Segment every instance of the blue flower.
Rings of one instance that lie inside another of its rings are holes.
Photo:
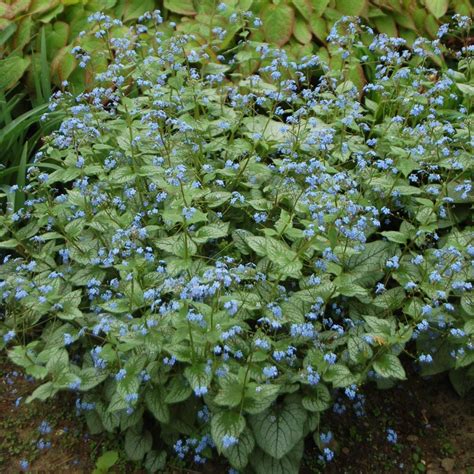
[[[73,337],[72,335],[68,333],[64,333],[63,335],[64,341],[64,345],[67,346],[73,343],[74,341]]]
[[[276,366],[268,366],[263,368],[263,375],[267,378],[274,378],[278,376],[278,370]]]
[[[187,221],[191,220],[195,213],[196,213],[197,209],[193,207],[184,207],[182,211],[182,215],[184,216],[186,221]]]
[[[420,363],[429,364],[433,362],[433,360],[432,356],[428,354],[429,355],[424,354],[420,354],[419,358],[418,359]]]
[[[10,330],[5,334],[3,336],[3,340],[6,344],[7,343],[12,340],[16,337],[16,334],[14,330]]]
[[[256,223],[265,223],[268,217],[267,213],[263,212],[259,212],[261,213],[255,213],[253,216],[254,219]]]
[[[324,360],[330,365],[334,365],[337,359],[337,358],[336,354],[332,353],[328,353],[324,355]]]
[[[393,429],[389,428],[387,430],[387,441],[392,444],[396,444],[397,442],[398,437],[396,433]]]
[[[235,437],[231,435],[224,435],[222,439],[222,444],[225,449],[229,448],[237,444],[238,443],[238,439]]]
[[[194,392],[196,396],[202,396],[208,393],[208,388],[205,386],[194,387]]]
[[[50,425],[47,421],[43,420],[40,424],[38,428],[38,430],[42,435],[51,433],[52,429]]]
[[[119,370],[115,376],[115,380],[117,381],[121,381],[122,380],[126,377],[127,373],[126,369],[123,368]]]
[[[389,259],[388,259],[386,263],[386,267],[392,269],[398,269],[399,267],[399,258],[398,256],[394,256]]]

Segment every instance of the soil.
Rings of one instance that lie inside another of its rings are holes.
[[[448,472],[464,474],[474,473],[474,392],[461,400],[452,387],[447,376],[439,376],[424,380],[419,377],[411,376],[408,380],[389,390],[378,390],[374,387],[368,386],[364,391],[365,399],[365,416],[356,416],[353,409],[348,409],[342,416],[334,413],[323,419],[324,432],[330,429],[335,438],[329,447],[336,452],[336,458],[319,471],[333,474],[352,473],[398,473],[402,472],[439,474]],[[305,451],[305,472],[318,472],[317,467],[311,465],[311,448]],[[387,440],[387,429],[393,429],[397,435],[397,441],[394,445]],[[319,451],[313,446],[313,462],[319,455]]]
[[[414,376],[394,388],[382,391],[368,385],[362,392],[365,398],[365,414],[359,417],[345,398],[346,411],[341,414],[332,413],[324,415],[320,432],[332,431],[334,437],[329,446],[336,454],[332,461],[323,465],[319,460],[320,452],[311,441],[307,443],[301,474],[324,473],[330,474],[357,473],[447,473],[474,474],[474,392],[462,399],[456,394],[445,376],[434,377],[426,380]],[[36,385],[10,364],[0,361],[0,473],[19,473],[21,459],[29,460],[29,472],[51,472],[88,473],[93,471],[96,459],[105,451],[114,450],[120,451],[117,439],[112,436],[88,436],[85,424],[75,416],[74,397],[64,394],[52,401],[23,403]],[[110,472],[143,472],[139,467],[121,460]],[[38,429],[42,421],[47,421],[51,427],[51,433],[41,434]],[[397,441],[394,445],[387,440],[387,431],[390,427],[397,435]],[[41,439],[52,444],[48,449],[38,449],[38,443]],[[197,468],[179,470],[170,467],[169,472],[199,472]],[[221,465],[218,470],[208,466],[204,472],[227,472]],[[22,398],[16,407],[16,399]]]
[[[97,445],[87,436],[85,427],[74,415],[74,401],[66,394],[56,400],[43,402],[36,401],[26,405],[25,400],[37,385],[19,371],[9,364],[3,363],[0,368],[0,473],[16,473],[20,471],[20,460],[27,460],[30,466],[29,471],[36,472],[60,472],[79,473],[92,471],[91,457]],[[39,427],[44,420],[51,426],[51,433],[40,433]],[[41,439],[46,443],[51,443],[51,448],[41,449],[37,446]]]

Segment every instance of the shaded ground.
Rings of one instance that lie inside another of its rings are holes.
[[[322,431],[331,431],[335,437],[328,446],[336,453],[335,459],[323,467],[318,460],[320,453],[312,443],[308,442],[301,474],[322,472],[333,473],[378,473],[382,472],[437,473],[474,473],[474,394],[464,399],[458,397],[444,376],[428,380],[413,378],[393,389],[385,391],[376,390],[370,387],[365,390],[365,416],[356,416],[351,403],[344,402],[347,408],[344,413],[325,416]],[[24,400],[36,385],[7,363],[0,363],[0,473],[19,473],[21,459],[28,460],[31,472],[49,472],[88,473],[93,471],[97,459],[104,451],[115,450],[121,452],[113,435],[88,437],[85,425],[75,416],[74,399],[66,395],[55,401],[25,405]],[[110,472],[141,472],[139,467],[121,460]],[[397,441],[394,445],[387,440],[387,428],[393,429],[397,435]],[[45,420],[51,428],[50,433],[40,433],[40,426]],[[222,466],[217,469],[207,466],[206,472],[226,472]],[[179,470],[171,468],[167,472],[198,472],[198,470]],[[51,442],[51,446],[41,449],[41,445]],[[23,397],[17,406],[18,397]]]
[[[75,416],[74,398],[65,394],[55,401],[37,402],[25,405],[24,401],[34,388],[36,384],[23,375],[10,364],[0,361],[0,472],[3,474],[20,472],[20,462],[25,459],[29,464],[29,472],[49,472],[88,473],[93,471],[96,459],[105,451],[117,448],[116,441],[110,437],[88,436],[85,424]]]
[[[324,423],[324,431],[331,430],[334,435],[334,440],[329,447],[337,452],[333,461],[327,465],[323,472],[334,473],[377,473],[381,472],[438,473],[474,473],[474,393],[462,400],[453,390],[447,377],[441,376],[425,380],[414,377],[392,389],[384,391],[369,387],[365,390],[365,416],[357,417],[348,403],[346,413],[340,415],[333,413]],[[305,459],[305,472],[318,472],[315,462],[319,453],[314,447],[306,450]],[[394,445],[387,440],[387,429],[392,429],[397,435],[397,441]]]

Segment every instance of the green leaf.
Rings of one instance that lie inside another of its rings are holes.
[[[118,460],[119,456],[117,451],[107,451],[98,458],[96,462],[96,471],[99,473],[106,473],[111,467],[115,465]]]
[[[64,372],[65,371],[55,375],[53,382],[54,387],[60,389],[64,389],[72,387],[70,386],[75,386],[80,383],[81,379],[76,375],[72,373]]]
[[[350,359],[357,364],[361,364],[369,360],[372,356],[373,352],[369,344],[359,337],[355,336],[349,338],[348,343],[348,350]]]
[[[335,364],[330,366],[329,366],[323,377],[324,380],[332,383],[333,387],[337,388],[340,387],[346,387],[354,383],[355,383],[355,378],[349,369],[345,366],[341,364]]]
[[[390,37],[398,37],[398,29],[395,21],[391,15],[387,15],[374,18],[373,21],[378,31],[387,35]]]
[[[88,391],[95,387],[104,381],[109,375],[105,372],[100,372],[94,367],[90,367],[82,370],[79,374],[81,381],[79,388],[80,391]]]
[[[163,392],[160,387],[152,387],[151,389],[149,388],[145,393],[145,403],[147,408],[159,422],[166,424],[170,422],[170,411],[168,405],[165,401],[165,397]]]
[[[190,385],[193,390],[197,390],[201,388],[206,388],[210,385],[212,378],[212,372],[205,363],[201,363],[186,367],[184,371],[184,374]]]
[[[312,11],[312,7],[311,2],[310,0],[292,0],[292,2],[298,11],[304,19],[310,18],[309,17]]]
[[[394,255],[396,246],[392,243],[381,241],[374,241],[376,242],[369,243],[365,245],[365,249],[361,253],[350,256],[347,262],[347,266],[351,271],[351,273],[358,274],[371,274],[369,273],[384,271],[386,260]]]
[[[14,239],[7,239],[9,240],[1,241],[0,244],[0,248],[13,249],[17,247],[20,243],[18,240]]]
[[[197,247],[195,243],[188,237],[186,237],[185,233],[179,233],[172,236],[158,240],[156,244],[158,248],[179,257],[184,258],[194,255],[197,251]]]
[[[63,182],[65,183],[73,180],[80,176],[81,172],[78,168],[74,167],[75,168],[69,167],[71,168],[62,168],[55,171],[49,175],[48,180],[48,184],[52,184],[56,182]]]
[[[182,15],[195,15],[196,13],[194,6],[193,0],[164,0],[164,7],[169,10],[175,13]]]
[[[165,403],[172,404],[181,402],[187,399],[192,394],[192,390],[187,381],[184,377],[174,376],[171,381],[167,387],[167,392],[165,396]]]
[[[221,383],[221,387],[219,391],[213,400],[216,404],[220,406],[233,407],[237,406],[241,403],[242,397],[242,387],[240,383],[235,379],[226,378],[219,383]]]
[[[118,413],[120,421],[119,425],[122,432],[130,428],[139,426],[143,419],[144,412],[144,408],[140,406],[140,407],[135,408],[131,414],[128,414],[126,410],[124,410]]]
[[[295,21],[295,25],[293,34],[296,39],[302,44],[306,44],[310,42],[312,38],[312,33],[306,21],[298,17]]]
[[[5,27],[0,31],[0,45],[2,45],[14,34],[17,29],[17,25],[16,24],[12,22]],[[0,10],[0,15],[4,14],[3,13],[1,9]]]
[[[91,266],[79,270],[71,277],[70,282],[77,286],[85,285],[93,278],[98,279],[96,280],[102,281],[105,275],[104,271],[98,268]]]
[[[152,11],[155,6],[154,0],[141,0],[137,2],[137,1],[126,2],[126,4],[123,13],[123,17],[124,21],[128,21],[139,18],[143,14],[148,11]],[[176,2],[176,0],[173,0],[173,3],[180,3]]]
[[[69,363],[69,355],[66,349],[59,347],[53,347],[40,353],[37,360],[40,362],[46,362],[46,366],[49,372],[55,374],[63,371],[68,369]]]
[[[391,289],[384,292],[376,297],[373,301],[374,305],[385,310],[393,311],[398,309],[402,307],[405,301],[406,295],[402,287],[397,286],[397,287]]]
[[[280,386],[275,384],[267,384],[263,385],[249,384],[246,390],[244,399],[243,408],[247,413],[254,414],[260,413],[268,408],[276,399],[280,391]]]
[[[117,391],[124,399],[128,395],[135,393],[138,393],[140,383],[139,379],[137,375],[133,373],[129,374],[127,372],[127,375],[117,383]]]
[[[250,458],[250,461],[254,469],[256,474],[299,474],[301,461],[303,454],[304,444],[301,440],[287,455],[279,459],[277,459],[258,449],[254,452]]]
[[[298,442],[302,439],[304,434],[303,429],[304,424],[307,415],[298,398],[287,398],[284,403],[268,409],[263,412],[252,417],[250,420],[257,444],[261,449],[274,458],[280,459],[290,452]]]
[[[240,435],[238,439],[238,443],[230,447],[223,450],[223,453],[230,463],[235,469],[242,470],[246,467],[249,461],[249,458],[253,451],[255,446],[255,440],[251,430],[246,427]]]
[[[226,411],[224,412],[220,412],[212,415],[211,422],[211,435],[219,451],[223,451],[224,448],[223,443],[224,436],[230,436],[238,438],[245,428],[246,425],[245,418],[237,412]]]
[[[124,448],[127,455],[130,460],[135,461],[141,461],[147,452],[151,451],[152,443],[152,436],[149,431],[141,432],[133,428],[129,428],[125,435],[125,443]]]
[[[36,379],[42,380],[43,379],[47,376],[48,372],[48,371],[45,367],[38,365],[31,365],[27,367],[26,366],[25,372],[29,375],[30,375]]]
[[[374,370],[381,376],[385,378],[392,378],[404,380],[406,378],[405,371],[398,357],[392,354],[383,354],[374,361],[373,366]]]
[[[120,423],[120,411],[127,407],[128,404],[124,401],[121,406],[121,410],[112,410],[111,407],[117,407],[117,404],[115,404],[113,399],[112,399],[108,408],[107,409],[103,403],[96,404],[96,409],[101,419],[102,424],[105,430],[111,433],[115,431],[119,427]],[[117,394],[114,394],[114,396],[117,395],[117,399],[121,397]]]
[[[267,252],[267,248],[266,245],[267,241],[264,237],[248,236],[249,237],[245,237],[245,241],[249,246],[257,255],[262,256],[266,256]]]
[[[424,2],[426,7],[436,18],[440,18],[444,15],[445,15],[448,9],[449,5],[449,0],[425,0]]]
[[[401,244],[406,244],[407,240],[407,236],[401,232],[395,231],[385,231],[380,234],[389,240],[389,241]]]
[[[294,259],[296,259],[296,253],[288,247],[288,245],[283,242],[271,237],[266,237],[266,254],[273,262],[284,265]]]
[[[340,276],[334,280],[334,282],[338,293],[344,296],[351,297],[359,297],[357,296],[363,297],[368,295],[368,291],[361,286],[347,281],[341,280],[339,281]]]
[[[89,429],[90,434],[94,434],[92,435],[98,434],[104,431],[104,428],[102,423],[101,418],[97,412],[97,411],[93,410],[89,410],[84,415],[86,420],[88,431]]]
[[[218,207],[225,203],[227,201],[232,197],[232,193],[225,191],[215,191],[217,192],[212,192],[206,195],[206,201],[209,207],[212,208]]]
[[[34,360],[33,360],[27,355],[27,351],[25,347],[21,346],[16,346],[8,351],[8,356],[13,363],[24,368],[34,364]]]
[[[265,38],[269,43],[279,45],[277,46],[282,46],[288,42],[293,33],[295,18],[294,9],[287,5],[282,4],[280,5],[269,5],[264,11],[262,15],[263,27]]]
[[[329,391],[325,384],[320,383],[313,388],[312,389],[312,393],[303,397],[302,402],[302,406],[307,410],[311,412],[321,412],[327,409],[331,406],[331,396]]]
[[[331,0],[311,0],[311,2],[313,9],[313,13],[317,16],[321,16],[325,11],[330,1]]]
[[[23,57],[11,55],[4,59],[0,60],[0,90],[4,90],[8,89],[12,87],[19,81],[30,64],[30,59],[27,57]]]
[[[460,90],[462,93],[468,97],[473,97],[474,95],[474,85],[460,83],[456,83],[456,85]]]
[[[29,403],[36,399],[43,401],[54,396],[57,393],[58,389],[54,387],[53,382],[47,382],[41,385],[35,389],[33,393],[27,398],[26,402]]]
[[[362,14],[366,9],[368,4],[368,0],[336,0],[336,8],[341,15],[354,16],[358,16]]]
[[[391,336],[394,330],[393,324],[388,320],[371,316],[365,316],[364,318],[366,322],[372,333],[376,335],[381,337],[386,336]]]
[[[203,243],[211,239],[216,239],[226,237],[228,234],[229,227],[229,223],[218,222],[202,227],[198,230],[193,238],[193,240],[199,243]]]
[[[117,392],[115,392],[112,396],[112,397],[106,411],[111,414],[122,411],[123,410],[127,408],[129,404],[128,403],[122,396],[122,395]]]
[[[163,470],[165,468],[167,455],[165,451],[158,452],[154,450],[150,450],[147,454],[145,459],[144,466],[147,471],[152,473]]]

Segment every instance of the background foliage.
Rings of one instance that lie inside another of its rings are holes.
[[[222,47],[224,49],[235,41],[235,33],[239,30],[238,25],[229,25],[228,18],[237,10],[249,10],[262,19],[265,25],[262,31],[253,34],[252,39],[282,46],[287,45],[289,52],[296,56],[309,53],[313,48],[312,42],[323,47],[326,43],[326,37],[333,23],[343,15],[354,15],[362,17],[377,31],[393,36],[401,36],[411,44],[418,34],[434,38],[442,18],[449,11],[468,16],[473,12],[469,0],[432,0],[428,1],[396,0],[274,0],[230,0],[223,2],[229,7],[224,11],[217,11],[217,2],[213,0],[196,1],[188,0],[166,0],[162,2],[151,0],[11,0],[0,3],[0,70],[0,89],[11,89],[25,74],[29,89],[34,90],[34,77],[40,72],[45,75],[44,62],[48,63],[50,71],[43,79],[49,76],[56,85],[67,79],[81,88],[91,80],[81,71],[77,71],[77,63],[69,53],[76,42],[79,34],[86,27],[88,15],[97,11],[104,11],[116,18],[121,18],[125,23],[135,20],[145,12],[159,7],[167,19],[179,22],[178,30],[195,34],[198,42],[203,45],[209,38],[211,28],[222,27],[228,31]]]

